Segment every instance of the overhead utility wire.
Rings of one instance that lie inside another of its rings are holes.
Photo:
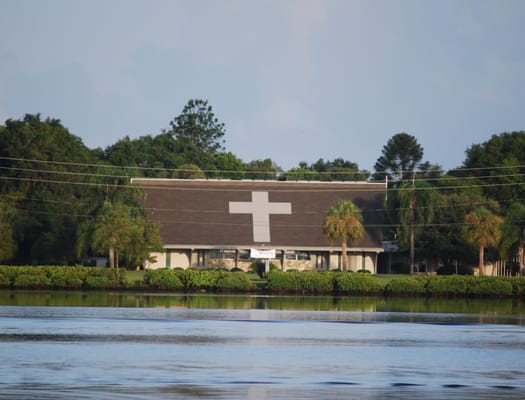
[[[249,227],[254,225],[251,223],[237,223],[223,222],[201,221],[190,220],[168,219],[163,219],[162,224],[181,224],[204,225],[242,226]],[[473,225],[465,222],[451,222],[449,223],[416,223],[414,227],[441,227],[460,226]],[[275,227],[288,228],[304,228],[321,229],[323,225],[313,224],[271,224]],[[365,223],[362,225],[366,228],[388,228],[401,227],[406,226],[403,224],[377,224],[371,223],[369,224]],[[22,208],[17,208],[17,210],[31,214],[46,215],[50,215],[54,216],[58,213]],[[61,212],[60,215],[65,216],[81,217],[84,218],[92,219],[97,218],[92,215],[75,213]]]
[[[42,173],[57,174],[77,176],[99,177],[116,178],[128,179],[131,177],[127,175],[114,175],[94,173],[88,173],[68,171],[49,170],[14,167],[0,166],[0,169],[15,171],[31,172]],[[521,173],[519,174],[495,175],[476,176],[458,177],[421,178],[415,178],[416,181],[445,181],[449,180],[456,181],[474,179],[479,179],[519,177],[525,177],[525,173]],[[195,171],[190,169],[177,169],[177,171],[190,172]],[[151,179],[149,178],[142,178],[138,177],[137,179]],[[294,182],[294,180],[290,180],[290,182]],[[323,181],[327,183],[331,181]],[[219,172],[225,172],[224,170]],[[376,183],[382,183],[381,181]]]
[[[68,181],[55,180],[36,178],[28,178],[0,176],[0,179],[7,180],[24,181],[38,183],[70,184],[74,185],[104,187],[134,189],[138,187],[127,184]],[[388,191],[412,190],[416,191],[425,190],[444,190],[489,187],[497,187],[520,186],[525,185],[525,182],[509,182],[502,183],[463,185],[436,187],[387,188]],[[139,186],[144,189],[161,190],[196,191],[206,191],[210,192],[217,191],[221,191],[240,192],[248,190],[239,188],[200,188],[188,186],[184,187],[149,186]],[[345,188],[337,189],[331,188],[330,191],[345,192],[351,192],[374,191],[381,192],[386,190],[382,188]],[[279,192],[303,192],[308,193],[323,192],[327,189],[318,189],[272,189],[272,191]],[[222,182],[241,182],[234,180],[222,180]],[[270,184],[277,181],[259,181]],[[338,183],[338,181],[333,182],[329,181],[327,182],[320,182],[328,184],[333,183]],[[377,182],[378,185],[384,184],[381,182]],[[362,182],[365,184],[370,182]]]
[[[0,156],[0,160],[17,161],[41,163],[60,165],[64,165],[101,168],[114,169],[129,169],[134,170],[175,172],[180,171],[195,171],[191,169],[186,169],[155,167],[133,166],[119,166],[104,164],[80,163],[45,160],[17,158]],[[239,173],[276,174],[274,173],[283,174],[289,173],[289,171],[271,171],[249,170],[240,171],[238,170],[199,170],[205,173]],[[459,172],[468,171],[493,170],[504,169],[525,168],[525,165],[514,165],[510,166],[496,166],[486,167],[458,168],[450,169],[449,171]],[[377,171],[373,172],[365,170],[359,171],[317,171],[308,169],[303,171],[321,174],[361,174],[365,173],[384,174],[388,174],[388,171]],[[421,171],[409,170],[393,171],[400,174],[416,173],[445,172],[441,169],[430,169]],[[298,171],[292,171],[293,174]]]

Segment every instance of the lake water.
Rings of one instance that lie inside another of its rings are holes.
[[[409,399],[424,398],[525,399],[525,310],[522,302],[502,301],[429,300],[250,296],[170,295],[61,292],[21,292],[1,291],[0,296],[0,399],[349,399]]]

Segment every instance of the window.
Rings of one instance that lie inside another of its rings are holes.
[[[235,250],[227,249],[211,249],[209,253],[209,258],[212,259],[235,259],[236,255],[236,251]]]
[[[287,251],[286,254],[286,260],[310,260],[310,253],[305,251]]]

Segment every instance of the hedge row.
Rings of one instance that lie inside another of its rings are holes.
[[[0,287],[7,288],[28,288],[26,289],[39,288],[72,289],[86,289],[111,288],[120,286],[125,281],[125,270],[120,270],[118,275],[116,269],[75,266],[75,267],[48,266],[0,266]]]
[[[416,295],[423,296],[446,297],[521,297],[525,296],[525,278],[521,277],[516,278],[502,277],[483,277],[463,275],[455,275],[451,276],[437,276],[405,277],[392,278],[385,286],[385,295],[402,295],[411,296]]]
[[[383,291],[383,285],[374,277],[368,274],[356,273],[322,272],[318,272],[306,271],[302,272],[296,271],[287,272],[279,271],[272,271],[267,274],[268,288],[273,291],[290,292],[323,293],[366,294],[381,294]]]
[[[403,276],[392,278],[384,285],[377,276],[361,273],[294,271],[285,272],[278,270],[267,272],[267,289],[272,292],[320,294],[410,296],[453,297],[525,297],[525,277],[516,278],[504,277],[479,277],[462,275],[444,276]],[[115,269],[90,267],[29,266],[22,267],[0,266],[0,287],[12,288],[99,289],[107,288],[126,287],[125,270],[121,270],[118,275]],[[145,270],[144,280],[136,283],[135,288],[190,291],[234,291],[238,292],[256,290],[255,286],[246,273],[238,271],[232,272],[217,270],[187,270],[179,269],[171,270]]]
[[[252,282],[244,272],[232,272],[217,270],[183,270],[179,269],[171,270],[159,269],[161,270],[146,270],[144,278],[144,282],[146,286],[164,290],[171,289],[181,289],[195,291],[247,291],[255,288]]]
[[[525,297],[525,278],[489,277],[480,277],[459,275],[453,276],[441,276],[397,277],[393,278],[384,285],[374,276],[369,274],[332,272],[292,272],[272,271],[267,274],[269,290],[280,292],[317,293],[332,293],[358,295],[416,296],[451,297]]]

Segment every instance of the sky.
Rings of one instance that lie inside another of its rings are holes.
[[[462,165],[468,147],[489,140],[492,135],[525,129],[525,0],[497,0],[165,0],[0,0],[0,125],[7,119],[21,119],[27,112],[57,119],[90,148],[106,148],[126,136],[158,135],[180,113],[189,99],[207,99],[218,119],[226,125],[225,148],[246,162],[269,158],[286,170],[301,163],[344,158],[371,172],[389,138],[402,131],[413,135],[424,150],[424,160],[448,170]]]

